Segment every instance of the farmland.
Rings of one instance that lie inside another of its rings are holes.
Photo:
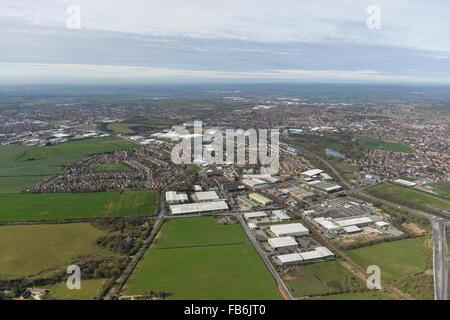
[[[105,232],[95,228],[88,223],[74,223],[72,224],[38,225],[4,226],[0,226],[0,250],[1,254],[0,265],[0,277],[4,278],[34,275],[43,271],[69,264],[72,260],[81,255],[92,254],[101,254],[101,250],[96,244],[96,240],[105,234]]]
[[[64,219],[87,218],[106,216],[142,216],[155,214],[158,195],[155,191],[127,191],[123,192],[74,193],[29,194],[6,194],[0,195],[0,221],[43,221]]]
[[[286,284],[294,295],[298,297],[306,296],[325,295],[333,293],[339,293],[348,291],[361,289],[363,286],[363,282],[340,264],[340,262],[333,260],[334,261],[329,261],[296,266],[295,270],[289,272],[284,278]]]
[[[17,193],[37,183],[51,175],[61,173],[61,166],[65,166],[77,161],[79,158],[74,157],[70,159],[62,158],[47,159],[28,161],[17,161],[26,151],[27,147],[15,146],[0,146],[0,193]]]
[[[34,160],[39,159],[62,158],[66,158],[79,157],[97,153],[112,152],[118,150],[132,148],[138,146],[135,144],[127,141],[121,138],[115,137],[107,137],[103,138],[94,138],[67,142],[53,146],[35,147],[28,148],[23,156],[18,160]]]
[[[382,279],[388,281],[417,273],[424,272],[428,264],[428,260],[431,256],[431,250],[425,237],[414,238],[382,243],[365,247],[347,251],[348,257],[353,261],[361,266],[365,269],[370,265],[378,265],[381,270],[381,275]]]
[[[404,203],[413,207],[416,207],[420,209],[425,210],[432,208],[432,207],[446,210],[450,208],[450,200],[419,190],[391,184],[381,184],[369,189],[369,192],[380,197],[403,204]]]
[[[239,224],[229,225],[217,225],[213,217],[202,217],[198,218],[173,219],[164,224],[157,242],[150,247],[130,278],[125,287],[126,294],[142,294],[151,290],[165,291],[171,299],[281,299],[281,296],[272,277],[262,262]]]

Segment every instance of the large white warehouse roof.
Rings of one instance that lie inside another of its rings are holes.
[[[214,191],[205,191],[203,192],[195,192],[195,194],[196,198],[200,201],[218,200],[220,199],[216,192]]]
[[[298,246],[298,244],[294,237],[288,236],[289,237],[271,238],[268,241],[268,243],[274,248],[293,247]]]
[[[220,200],[218,201],[205,202],[197,203],[190,203],[186,204],[174,205],[169,206],[171,211],[171,215],[190,213],[206,212],[210,211],[229,210],[228,206],[224,200]]]
[[[292,223],[288,224],[274,225],[270,227],[270,231],[274,233],[277,237],[280,237],[290,235],[305,235],[309,234],[309,230],[300,223]]]
[[[169,191],[165,193],[166,199],[167,202],[186,201],[188,200],[188,198],[187,194],[183,192],[179,193],[178,193],[175,191]]]
[[[372,221],[370,218],[366,217],[357,217],[359,218],[354,218],[350,219],[335,221],[334,222],[342,227],[347,227],[347,226],[367,224],[371,223]]]

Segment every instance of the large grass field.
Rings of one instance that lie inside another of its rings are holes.
[[[379,184],[371,189],[381,193],[380,195],[385,195],[388,200],[392,199],[394,202],[396,198],[399,199],[405,199],[414,203],[424,206],[430,206],[446,210],[450,208],[450,200],[419,190],[413,188],[409,188],[397,185],[391,184]]]
[[[397,152],[403,152],[410,153],[414,151],[408,146],[400,142],[386,142],[378,138],[361,136],[357,136],[358,144],[365,148],[374,149],[387,150]]]
[[[440,194],[440,195],[449,199],[450,197],[450,181],[445,181],[447,182],[440,182],[432,184],[433,187],[437,189],[438,190],[433,190],[436,192]]]
[[[31,160],[57,158],[66,158],[79,157],[99,153],[112,152],[118,150],[136,147],[138,145],[117,137],[106,137],[102,138],[93,138],[67,142],[53,146],[35,147],[27,148],[24,154],[18,160]]]
[[[30,161],[17,161],[26,151],[27,147],[15,146],[0,146],[0,193],[17,193],[39,182],[48,176],[61,173],[61,167],[76,162],[80,158],[62,158],[46,159]]]
[[[163,290],[170,295],[170,299],[272,299],[278,299],[282,298],[273,279],[245,234],[240,224],[228,225],[217,225],[213,217],[200,217],[196,218],[171,219],[164,224],[157,242],[149,249],[131,276],[124,289],[127,294],[141,294],[151,290]]]
[[[21,194],[6,194],[0,195],[0,221],[41,221],[80,218],[86,218],[108,216],[138,216],[153,215],[156,213],[156,209],[158,194],[154,191],[127,191],[123,192],[75,193]]]
[[[131,168],[126,165],[121,163],[114,162],[112,163],[105,163],[99,166],[94,169],[94,172],[122,172],[131,171]]]
[[[334,293],[363,288],[363,282],[345,268],[336,260],[331,261],[327,261],[304,265],[298,265],[295,270],[289,273],[285,278],[285,282],[293,294],[298,297],[307,296],[313,296]]]
[[[45,286],[45,288],[50,290],[49,294],[48,299],[62,300],[90,300],[94,298],[98,290],[102,285],[104,281],[103,279],[85,280],[81,279],[81,289],[77,289],[69,290],[65,282],[62,282],[55,285],[49,286]]]
[[[370,265],[377,265],[380,267],[382,280],[388,281],[409,275],[424,272],[428,264],[428,260],[432,255],[431,248],[425,237],[413,238],[383,243],[347,251],[347,254],[350,259],[365,269]]]
[[[94,254],[103,254],[101,249],[96,244],[96,240],[105,234],[105,232],[95,228],[89,223],[74,223],[70,224],[36,225],[0,226],[0,278],[8,278],[34,275],[46,270],[66,265],[68,266],[72,260],[81,255]]]

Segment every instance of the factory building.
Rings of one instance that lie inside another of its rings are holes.
[[[186,193],[182,192],[178,193],[175,191],[169,191],[165,193],[166,201],[168,203],[184,202],[188,201],[188,197]]]
[[[342,220],[335,220],[334,222],[340,226],[343,227],[354,226],[363,227],[368,225],[372,223],[372,220],[368,217],[356,217],[358,218],[354,218]]]
[[[281,222],[290,221],[291,219],[292,218],[288,216],[284,210],[274,210],[272,213],[275,219],[276,219]]]
[[[287,237],[271,238],[268,241],[269,245],[271,246],[273,250],[284,249],[293,249],[298,247],[298,244],[294,237],[288,236]]]
[[[363,230],[358,227],[354,225],[351,226],[343,227],[343,230],[348,234],[358,233],[362,231]]]
[[[310,261],[315,261],[330,258],[335,256],[330,250],[325,247],[318,247],[314,249],[315,250],[300,253],[296,253],[286,254],[275,256],[282,265],[297,263],[305,261],[305,262]]]
[[[342,188],[340,185],[333,183],[329,182],[325,182],[318,180],[313,180],[315,181],[308,182],[308,185],[314,188],[325,192],[330,193],[336,192],[342,190]]]
[[[256,193],[251,193],[249,196],[251,200],[253,200],[258,203],[264,206],[268,205],[274,202],[270,199],[260,194]]]
[[[302,236],[307,235],[309,234],[309,230],[300,223],[289,223],[291,224],[274,225],[270,227],[270,231],[278,237],[293,236]]]
[[[268,216],[265,212],[261,211],[256,211],[258,212],[254,212],[246,213],[244,214],[244,218],[247,220],[257,220],[267,218]]]
[[[229,209],[227,204],[225,200],[220,200],[216,201],[204,202],[197,203],[193,203],[174,205],[170,205],[169,207],[172,215],[185,214],[193,213],[197,213],[213,211],[221,211]]]
[[[340,230],[341,228],[340,226],[335,224],[332,220],[333,219],[329,218],[320,217],[318,218],[314,218],[314,221],[324,228],[329,232],[336,232]]]
[[[218,195],[215,191],[204,191],[200,192],[195,192],[195,194],[194,194],[197,200],[201,202],[205,201],[209,201],[218,200],[220,199]]]

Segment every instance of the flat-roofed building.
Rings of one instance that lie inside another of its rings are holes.
[[[267,218],[268,216],[265,212],[261,211],[256,211],[258,212],[252,212],[246,213],[244,214],[244,218],[247,220],[255,220]]]
[[[287,237],[271,238],[268,241],[269,245],[275,250],[280,249],[290,249],[297,248],[298,244],[294,237],[288,236]]]
[[[350,225],[352,226],[343,227],[343,230],[348,234],[357,233],[362,231],[363,230],[358,227],[354,225]]]
[[[353,226],[353,225],[358,226],[366,226],[372,223],[374,221],[368,217],[356,217],[358,218],[354,218],[342,220],[335,220],[334,222],[342,227]]]
[[[410,187],[415,187],[417,184],[414,182],[409,181],[402,179],[397,179],[392,181],[395,183],[403,186]]]
[[[288,223],[290,224],[286,224],[276,225],[270,226],[270,231],[276,235],[277,237],[294,236],[302,236],[307,235],[309,234],[309,230],[300,223]]]
[[[290,221],[291,219],[292,218],[288,215],[286,213],[284,210],[273,210],[272,213],[274,217],[275,218],[279,221],[281,222]]]
[[[284,265],[288,264],[292,264],[302,262],[303,260],[302,256],[298,253],[293,253],[289,254],[286,254],[278,255],[277,254],[276,259],[278,259],[280,263]]]
[[[312,170],[308,170],[301,173],[301,175],[305,176],[310,177],[316,176],[320,174],[325,171],[319,169],[310,169]]]
[[[218,195],[215,191],[204,191],[200,192],[195,192],[195,197],[196,197],[198,201],[207,201],[218,200],[220,199]]]
[[[311,191],[307,190],[303,188],[298,188],[296,189],[291,191],[290,194],[292,196],[297,199],[301,200],[315,196],[315,193]]]
[[[165,193],[166,201],[167,202],[169,203],[184,202],[188,201],[188,197],[186,193],[184,192],[177,193],[176,191],[169,191]]]
[[[249,198],[262,205],[265,206],[272,203],[274,202],[270,199],[260,194],[256,193],[251,193],[249,196]]]
[[[324,247],[318,247],[314,249],[315,250],[299,253],[299,254],[303,260],[304,261],[312,261],[325,259],[330,258],[335,256],[328,248]]]
[[[204,202],[197,203],[193,203],[174,205],[170,205],[169,207],[172,215],[185,214],[193,213],[197,213],[213,211],[221,211],[229,209],[227,204],[225,200],[220,200],[216,201]]]
[[[336,192],[342,190],[342,187],[339,185],[334,183],[321,181],[319,180],[313,180],[315,181],[308,182],[308,185],[314,188],[325,192],[330,193]]]
[[[341,228],[341,227],[333,222],[331,218],[328,218],[320,217],[318,218],[314,218],[314,221],[324,228],[329,232],[335,232],[340,230]]]

